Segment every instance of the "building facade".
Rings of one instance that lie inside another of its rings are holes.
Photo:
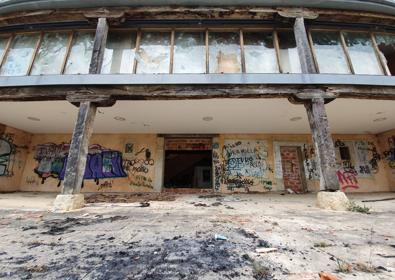
[[[203,190],[223,192],[263,192],[288,190],[292,193],[325,190],[341,190],[347,192],[395,191],[395,18],[395,1],[233,1],[145,1],[144,5],[136,1],[11,1],[0,3],[0,191],[40,191],[76,194],[83,192],[133,192]]]

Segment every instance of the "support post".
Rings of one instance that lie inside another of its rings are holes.
[[[312,52],[307,35],[307,34],[303,17],[298,17],[295,19],[294,30],[295,38],[299,56],[299,58],[301,65],[302,73],[311,74],[317,73],[315,66]]]
[[[159,137],[158,135],[157,140],[156,150],[155,169],[154,190],[156,192],[161,192],[163,187],[164,181],[164,174],[165,154],[165,141],[164,137]]]
[[[84,177],[88,152],[90,139],[93,129],[93,125],[97,107],[96,103],[89,99],[89,95],[85,100],[79,100],[79,108],[77,120],[74,128],[66,166],[65,176],[61,195],[58,195],[53,206],[55,211],[65,211],[82,208],[84,204],[84,196],[80,192]],[[99,74],[100,72],[103,60],[108,30],[107,20],[104,18],[99,18],[98,21],[89,72],[91,74]]]
[[[335,191],[339,190],[339,184],[336,173],[337,169],[335,150],[332,138],[331,136],[323,98],[316,98],[311,100],[311,102],[306,102],[305,105],[309,122],[313,137],[317,158],[321,172],[320,180],[321,186],[326,191]]]

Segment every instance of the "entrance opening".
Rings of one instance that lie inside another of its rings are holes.
[[[169,188],[182,189],[180,188],[199,189],[207,189],[212,188],[212,156],[211,139],[189,139],[166,139],[165,150],[164,188]]]
[[[292,190],[295,193],[303,193],[307,191],[307,189],[304,171],[302,155],[301,148],[294,146],[290,147],[286,146],[281,146],[280,148],[282,167],[284,184],[284,188]]]

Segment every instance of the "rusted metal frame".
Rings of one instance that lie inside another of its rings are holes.
[[[6,57],[7,56],[11,45],[14,38],[14,34],[11,34],[9,37],[7,42],[3,53],[0,60],[0,71],[2,67]]]
[[[243,31],[241,28],[239,31],[240,46],[241,58],[241,63],[242,73],[246,73],[246,63],[245,59],[244,42],[244,38]]]
[[[339,34],[341,42],[346,58],[347,61],[352,74],[355,74],[355,72],[351,57],[344,37],[343,31],[339,31]]]
[[[173,74],[174,55],[174,51],[175,37],[175,33],[174,28],[171,32],[170,47],[170,55],[169,72],[171,74]]]
[[[139,54],[140,45],[142,33],[140,29],[138,29],[136,35],[135,52],[135,54],[133,64],[133,74],[136,74],[137,72],[138,60],[137,58]]]
[[[73,29],[70,33],[69,31],[69,36],[67,44],[65,56],[64,56],[61,68],[60,74],[64,74],[65,68],[66,68],[66,64],[69,56],[72,45],[74,33]]]
[[[371,31],[370,36],[374,50],[375,50],[376,57],[378,60],[380,64],[380,66],[384,74],[388,76],[391,76],[390,70],[389,70],[388,66],[383,59],[382,55],[380,54],[381,52],[378,47],[377,42],[375,36],[373,32],[372,33]]]
[[[33,64],[37,55],[39,48],[43,39],[44,33],[44,31],[42,31],[41,30],[40,35],[36,43],[36,45],[30,61],[29,66],[27,70],[27,71],[26,75],[30,75],[32,70]]]
[[[276,57],[279,71],[279,73],[283,73],[282,63],[281,59],[280,50],[280,45],[278,35],[278,31],[275,29],[273,32],[273,42],[276,53]]]

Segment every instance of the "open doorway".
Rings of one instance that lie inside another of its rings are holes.
[[[302,155],[301,148],[296,146],[281,146],[280,148],[282,167],[283,173],[284,187],[286,190],[288,189],[295,193],[303,193],[307,191],[306,181],[305,176]]]
[[[212,156],[211,139],[197,139],[188,138],[186,139],[166,139],[165,148],[165,159],[164,182],[164,188],[180,189],[182,188],[195,189],[208,189],[212,188]]]

